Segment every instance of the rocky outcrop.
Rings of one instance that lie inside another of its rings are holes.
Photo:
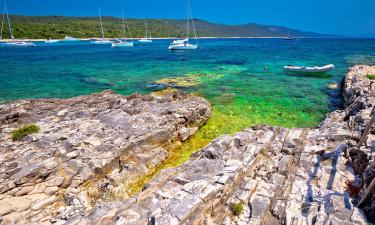
[[[258,126],[247,129],[232,136],[225,135],[213,141],[209,145],[195,153],[189,161],[178,167],[164,170],[144,187],[143,191],[125,201],[114,201],[98,205],[92,210],[84,214],[72,217],[66,224],[124,224],[128,225],[143,224],[264,224],[367,224],[374,221],[374,196],[360,209],[357,205],[367,185],[374,178],[374,144],[375,136],[372,132],[359,150],[355,147],[368,121],[375,103],[373,83],[366,77],[375,67],[357,66],[351,68],[345,78],[344,95],[347,106],[346,110],[331,112],[317,129],[287,129],[278,127]]]
[[[210,103],[202,98],[178,93],[174,93],[158,97],[135,95],[127,96],[117,95],[109,90],[102,93],[68,99],[54,99],[22,100],[0,106],[0,220],[4,224],[52,223],[57,220],[61,222],[80,212],[85,212],[99,202],[128,198],[127,184],[159,164],[168,157],[168,146],[185,140],[207,121],[211,113]],[[35,124],[41,129],[38,133],[29,135],[18,141],[11,140],[12,131],[27,124]]]

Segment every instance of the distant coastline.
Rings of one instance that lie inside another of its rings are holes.
[[[87,39],[100,36],[100,30],[99,19],[95,17],[78,17],[56,16],[33,16],[9,15],[12,22],[14,36],[17,38],[34,40],[39,39],[60,39],[66,36],[71,36],[76,38]],[[318,37],[340,37],[342,36],[331,34],[323,34],[312,32],[299,30],[282,26],[265,25],[252,23],[232,25],[213,23],[199,19],[194,19],[194,22],[198,37],[205,38],[280,38],[289,36],[301,38]],[[186,20],[174,19],[154,19],[148,18],[149,29],[152,37],[165,39],[186,37]],[[102,16],[105,37],[112,38],[116,38],[124,36],[121,18]],[[144,19],[126,18],[131,32],[126,34],[127,37],[134,37],[139,38],[144,37]],[[10,38],[7,26],[3,27],[3,38]]]
[[[200,40],[209,39],[283,39],[286,37],[281,36],[279,37],[197,37],[197,39],[202,39]],[[375,39],[375,38],[367,37],[294,37],[297,39]],[[39,42],[43,42],[48,40],[49,39],[41,38],[37,39],[23,38],[19,38],[17,39],[0,39],[0,42],[24,41]],[[181,37],[164,37],[160,38],[150,38],[153,40],[168,40],[181,39]],[[137,40],[140,38],[123,38],[119,37],[117,38],[105,38],[105,40],[128,39],[126,40]],[[84,41],[88,41],[93,40],[98,38],[94,37],[92,38],[79,38],[79,40]],[[64,39],[54,39],[57,40],[64,41]]]

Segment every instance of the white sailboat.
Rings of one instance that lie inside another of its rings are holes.
[[[64,40],[62,41],[67,42],[76,42],[81,40],[70,36],[65,36]]]
[[[2,39],[2,35],[4,23],[5,16],[6,17],[8,25],[9,32],[10,34],[11,42],[7,42],[1,44],[3,45],[8,46],[22,47],[25,47],[36,46],[34,43],[25,41],[16,41],[14,37],[10,20],[9,15],[7,8],[6,2],[4,2],[4,9],[3,20],[1,30],[1,37]]]
[[[46,40],[45,43],[50,44],[57,43],[61,40],[50,39],[50,38]]]
[[[150,38],[152,38],[148,28],[147,22],[145,19],[145,38],[140,38],[142,39],[138,40],[138,42],[143,43],[152,43],[152,39]]]
[[[100,22],[101,32],[102,38],[98,40],[94,40],[89,43],[93,44],[112,44],[112,41],[108,40],[105,40],[104,36],[104,32],[102,20],[100,7],[98,7],[99,16]]]
[[[174,40],[170,45],[168,48],[170,49],[168,50],[193,50],[198,48],[198,44],[196,32],[190,4],[189,5],[189,0],[187,0],[187,38],[186,38],[182,40]],[[191,44],[189,43],[190,31],[190,20],[191,22],[195,38],[195,44]]]
[[[121,40],[117,40],[111,43],[113,48],[122,47],[133,47],[134,43],[131,41]],[[126,20],[125,21],[124,13],[122,10],[122,16],[123,30],[123,34],[124,40],[126,37],[126,30],[127,30],[131,39],[132,39],[131,33],[129,29],[129,27]]]

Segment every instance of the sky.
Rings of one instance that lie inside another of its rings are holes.
[[[258,23],[268,25],[280,25],[302,30],[330,34],[357,35],[370,33],[375,35],[375,0],[232,0],[228,1],[220,0],[191,0],[193,17],[217,23],[233,24]],[[136,18],[165,18],[182,19],[186,17],[186,0],[75,0],[7,0],[8,10],[10,14],[26,15],[55,15],[78,16],[98,16],[97,7],[100,4],[103,15],[121,17],[121,9],[124,9],[127,17]],[[2,6],[5,0],[0,0]]]

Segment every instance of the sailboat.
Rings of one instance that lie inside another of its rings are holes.
[[[150,38],[152,38],[148,28],[147,22],[145,19],[145,38],[140,38],[142,39],[138,40],[138,42],[143,43],[152,43],[152,39]]]
[[[283,40],[294,40],[296,39],[292,37],[290,33],[291,32],[288,32],[288,36],[283,38],[285,39]]]
[[[76,42],[81,40],[70,36],[65,36],[64,40],[62,41],[67,42]]]
[[[134,43],[129,41],[119,40],[115,40],[117,41],[112,42],[112,46],[113,48],[120,47],[133,47]],[[123,28],[123,32],[124,40],[126,37],[126,29],[129,33],[130,38],[132,38],[127,22],[125,19],[123,10],[122,13],[122,18]]]
[[[189,2],[189,0],[187,0],[187,38],[186,38],[182,40],[174,40],[170,45],[168,48],[170,49],[168,50],[193,50],[198,48],[198,44],[196,32],[194,22],[192,15],[191,8]],[[190,19],[191,21],[191,22],[195,37],[195,40],[196,44],[191,44],[189,43],[190,31]]]
[[[60,42],[60,40],[52,39],[50,38],[46,40],[45,43],[50,44],[52,44]]]
[[[105,40],[104,36],[104,32],[101,13],[100,7],[98,7],[99,16],[100,22],[101,32],[102,38],[98,40],[94,40],[89,43],[94,44],[112,44],[112,41],[108,40]]]
[[[11,42],[7,42],[1,44],[3,45],[8,46],[22,47],[25,47],[36,46],[35,44],[31,42],[21,41],[15,41],[14,34],[13,36],[12,28],[10,20],[9,15],[7,8],[6,2],[4,2],[4,9],[3,20],[1,30],[1,39],[3,34],[3,29],[5,17],[6,17],[8,25],[9,32],[10,34]]]

